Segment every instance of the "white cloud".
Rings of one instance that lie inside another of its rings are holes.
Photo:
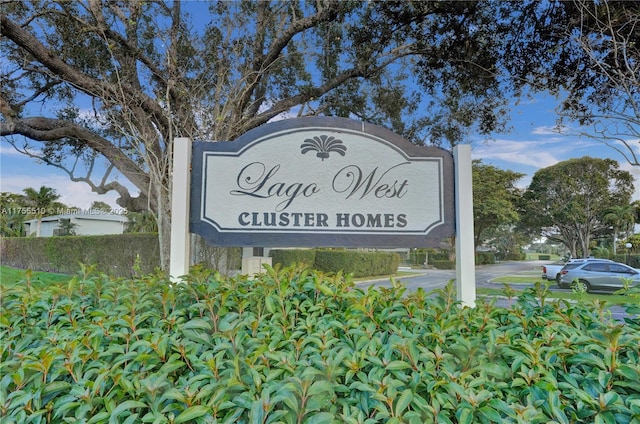
[[[640,166],[633,166],[627,162],[620,162],[620,169],[628,171],[633,176],[635,180],[634,185],[635,190],[632,196],[633,200],[640,200]]]
[[[496,139],[482,143],[478,142],[473,143],[472,155],[474,159],[480,159],[486,163],[525,174],[523,178],[518,182],[518,186],[523,187],[528,186],[534,173],[538,170],[568,159],[586,156],[618,160],[622,169],[629,171],[635,177],[635,192],[633,196],[633,200],[640,200],[640,167],[631,165],[623,160],[622,156],[611,147],[592,139],[581,137],[572,137],[568,136],[550,137],[543,136],[545,127],[538,127],[539,139],[533,138],[528,140],[502,139]],[[631,146],[640,153],[640,143],[636,143]]]
[[[501,139],[497,139],[481,145],[477,144],[473,146],[473,157],[476,159],[482,159],[486,161],[497,160],[510,164],[516,165],[522,165],[537,168],[542,168],[553,165],[561,160],[555,150],[548,147],[550,143],[538,141],[520,141]]]
[[[552,135],[556,137],[561,136],[561,132],[557,126],[536,126],[531,132],[532,135],[545,135],[543,136]]]
[[[507,139],[494,139],[481,144],[477,143],[473,144],[474,148],[474,154],[477,158],[496,159],[515,164],[531,166],[538,168],[543,168],[564,160],[585,156],[602,157],[611,157],[616,155],[614,150],[597,141],[586,138],[563,136],[557,137],[543,137],[525,140]]]
[[[18,156],[25,157],[24,153],[21,153],[8,143],[0,143],[0,156],[3,157],[14,157]],[[38,150],[32,149],[25,149],[28,151],[34,154],[38,154]]]

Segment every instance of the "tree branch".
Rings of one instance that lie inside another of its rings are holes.
[[[34,36],[9,19],[4,14],[0,14],[0,33],[25,50],[57,76],[90,96],[106,97],[97,93],[108,93],[113,99],[119,99],[119,94],[113,90],[112,84],[90,77],[78,71],[73,67],[67,64],[59,57],[55,55]],[[120,85],[127,97],[136,100],[157,122],[165,128],[169,127],[170,123],[159,104],[144,94],[126,85]]]
[[[66,173],[71,181],[76,182],[83,182],[90,186],[92,191],[99,194],[105,194],[111,191],[116,191],[120,197],[116,201],[118,205],[132,212],[144,211],[148,210],[150,203],[150,199],[142,192],[136,197],[131,196],[128,188],[116,181],[107,182],[108,177],[113,169],[114,165],[110,164],[104,174],[99,184],[95,184],[91,179],[91,175],[93,172],[95,158],[92,159],[85,176],[83,177],[76,176],[75,169],[79,158],[77,157],[71,169],[68,168],[59,163],[54,162],[43,156],[33,153],[25,148],[20,148],[10,141],[13,147],[20,153],[32,158],[40,160],[49,165],[57,168]]]
[[[321,22],[329,22],[335,19],[343,8],[348,7],[346,2],[342,2],[331,0],[320,10],[315,15],[303,18],[295,21],[278,36],[271,44],[265,55],[261,54],[261,45],[258,40],[263,39],[265,28],[259,20],[258,25],[258,30],[263,32],[256,39],[254,43],[254,58],[250,73],[254,77],[244,89],[236,110],[236,119],[241,120],[243,112],[259,84],[262,79],[268,76],[268,72],[264,72],[270,67],[280,58],[283,51],[295,35],[315,26]],[[265,20],[266,6],[266,2],[261,2],[259,6],[259,17],[262,16]],[[276,116],[279,112],[272,116]]]
[[[348,80],[356,78],[362,78],[376,74],[382,71],[392,63],[403,57],[413,54],[412,45],[405,45],[397,48],[386,54],[387,57],[380,63],[373,65],[376,59],[372,58],[367,64],[360,64],[345,71],[318,87],[308,89],[304,92],[277,102],[270,108],[248,120],[242,125],[238,127],[238,131],[236,131],[233,138],[237,137],[240,134],[265,123],[274,117],[289,110],[295,106],[304,104],[312,100],[317,99],[343,84]]]
[[[104,138],[89,130],[74,123],[43,117],[32,117],[0,122],[0,136],[21,135],[34,140],[44,142],[56,141],[65,138],[71,138],[79,141],[86,146],[105,156],[127,178],[143,192],[147,192],[149,184],[149,179],[145,172],[121,150]]]

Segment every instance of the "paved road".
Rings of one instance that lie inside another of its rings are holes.
[[[541,266],[547,262],[544,261],[515,261],[491,265],[482,265],[476,267],[476,283],[477,287],[492,287],[496,285],[490,283],[490,280],[501,276],[513,274],[528,270],[540,270],[540,275],[542,275]],[[427,291],[443,287],[450,281],[456,279],[456,270],[448,270],[425,269],[423,270],[410,270],[416,274],[412,276],[404,276],[399,278],[409,290],[414,290],[420,287]],[[388,287],[392,286],[389,279],[380,279],[366,282],[358,283],[362,286],[374,285]],[[500,283],[498,287],[504,287]]]
[[[485,287],[500,288],[504,288],[503,283],[491,283],[491,280],[501,276],[516,274],[525,271],[539,271],[540,277],[542,273],[541,267],[548,261],[514,261],[491,265],[482,265],[476,267],[476,287],[480,288]],[[455,270],[444,270],[427,269],[423,270],[412,270],[416,275],[406,276],[398,278],[409,291],[413,291],[421,287],[428,292],[444,287],[450,281],[456,279],[456,274]],[[383,287],[391,287],[391,283],[388,278],[358,283],[359,287],[366,287],[372,285]],[[615,306],[610,308],[613,317],[618,320],[622,321],[625,316],[628,316],[623,308]],[[498,306],[508,306],[508,300],[499,298],[495,301]],[[569,291],[565,289],[561,289],[552,282],[551,291]],[[519,284],[518,287],[524,287]]]

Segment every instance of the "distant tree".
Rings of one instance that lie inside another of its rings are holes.
[[[15,207],[7,207],[2,209],[2,213],[0,216],[0,235],[7,237],[20,237],[25,235],[24,222],[26,218],[25,214],[21,213],[19,209]]]
[[[635,221],[634,207],[631,203],[626,205],[619,205],[613,206],[605,210],[602,219],[604,223],[612,225],[613,241],[613,255],[617,255],[618,234],[622,231],[626,232],[625,236],[629,237],[630,233],[630,229],[633,225]]]
[[[24,235],[23,229],[24,227],[23,223],[25,219],[25,215],[18,208],[23,204],[24,196],[18,194],[6,192],[0,192],[0,235],[7,237],[18,237]]]
[[[474,228],[475,247],[480,246],[485,240],[489,232],[505,225],[515,224],[519,219],[517,205],[521,192],[514,184],[525,175],[523,174],[507,170],[503,170],[491,165],[483,164],[479,161],[474,161],[472,165],[473,190]]]
[[[484,237],[485,237],[486,243],[500,253],[500,257],[507,258],[509,255],[521,252],[523,248],[526,244],[531,242],[531,237],[521,231],[517,231],[515,225],[501,225],[487,230]]]
[[[109,206],[106,202],[100,201],[93,201],[89,209],[98,210],[106,213],[111,212],[112,209],[110,205]]]
[[[147,211],[148,212],[129,212],[127,216],[128,220],[126,228],[126,232],[135,233],[151,233],[158,232],[158,227],[156,219],[151,212]]]
[[[0,208],[4,209],[7,208],[16,207],[20,205],[24,204],[24,195],[14,193],[6,192],[0,192]]]
[[[77,225],[71,222],[71,219],[60,219],[58,223],[58,227],[54,230],[54,234],[58,236],[63,236],[76,235],[75,229]]]
[[[573,257],[585,257],[589,255],[591,244],[595,234],[606,231],[607,226],[602,219],[606,210],[614,207],[628,205],[634,189],[633,177],[629,172],[620,170],[618,162],[610,159],[599,159],[587,157],[571,159],[540,170],[535,173],[529,186],[524,194],[520,215],[524,225],[533,230],[542,232],[546,236],[565,245]]]
[[[621,241],[625,244],[630,242],[632,246],[629,252],[630,253],[635,254],[639,254],[640,252],[640,233],[636,234],[634,234],[628,237],[625,240]]]
[[[636,224],[640,224],[640,200],[636,200],[632,202],[634,217],[634,225]]]
[[[610,252],[608,248],[604,246],[599,245],[591,249],[591,255],[597,258],[609,259],[610,257]]]
[[[36,236],[39,237],[41,229],[42,218],[47,215],[53,213],[53,207],[60,204],[56,201],[60,198],[55,189],[45,186],[41,186],[38,191],[30,187],[23,190],[26,196],[26,203],[35,210],[35,218],[37,219]]]

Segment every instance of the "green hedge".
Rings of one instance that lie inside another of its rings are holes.
[[[524,260],[526,259],[526,255],[525,253],[515,252],[514,253],[510,253],[506,255],[505,260],[517,261]]]
[[[614,260],[621,263],[627,264],[632,267],[635,268],[639,268],[640,270],[640,255],[634,255],[618,254],[612,259]]]
[[[476,265],[493,264],[497,263],[496,262],[495,252],[486,252],[482,251],[484,252],[476,252]]]
[[[431,264],[437,269],[455,269],[457,264],[453,261],[447,260],[448,259],[444,259],[442,260],[437,260],[431,261]]]
[[[336,272],[341,270],[346,273],[353,274],[354,277],[360,277],[395,274],[397,272],[400,262],[400,257],[397,253],[375,252],[320,250],[316,252],[316,260],[314,266],[318,270],[326,272]]]
[[[346,273],[351,274],[355,277],[362,277],[395,274],[399,267],[401,258],[398,254],[385,252],[366,252],[350,250],[335,250],[294,249],[290,250],[272,250],[270,254],[272,256],[274,264],[278,263],[285,267],[295,264],[303,263],[315,269],[325,272],[330,272],[335,273],[339,271]]]
[[[24,269],[72,274],[80,270],[80,263],[96,265],[97,270],[121,277],[131,277],[134,272],[134,266],[141,272],[146,274],[154,271],[160,265],[158,234],[136,234],[132,233],[116,235],[48,237],[0,238],[0,249],[3,265]]]
[[[347,278],[327,278],[309,269],[285,269],[278,273],[269,268],[267,274],[255,279],[238,278],[224,279],[201,270],[184,284],[172,285],[169,281],[151,276],[128,281],[99,275],[39,292],[24,283],[4,292],[0,310],[0,421],[10,423],[294,423],[317,424],[352,423],[529,423],[638,423],[640,419],[640,350],[640,308],[630,309],[625,325],[612,319],[602,304],[544,299],[543,292],[529,289],[508,310],[480,300],[475,308],[460,307],[455,301],[455,286],[432,292],[407,292],[401,287],[360,289]]]
[[[272,259],[272,263],[274,264],[278,263],[285,267],[295,264],[305,264],[311,266],[315,263],[315,258],[316,250],[312,249],[279,249],[277,250],[271,250],[269,254]]]
[[[436,262],[445,261],[449,261],[449,256],[450,256],[449,252],[443,250],[429,249],[428,252],[428,265],[432,265],[435,266]]]

